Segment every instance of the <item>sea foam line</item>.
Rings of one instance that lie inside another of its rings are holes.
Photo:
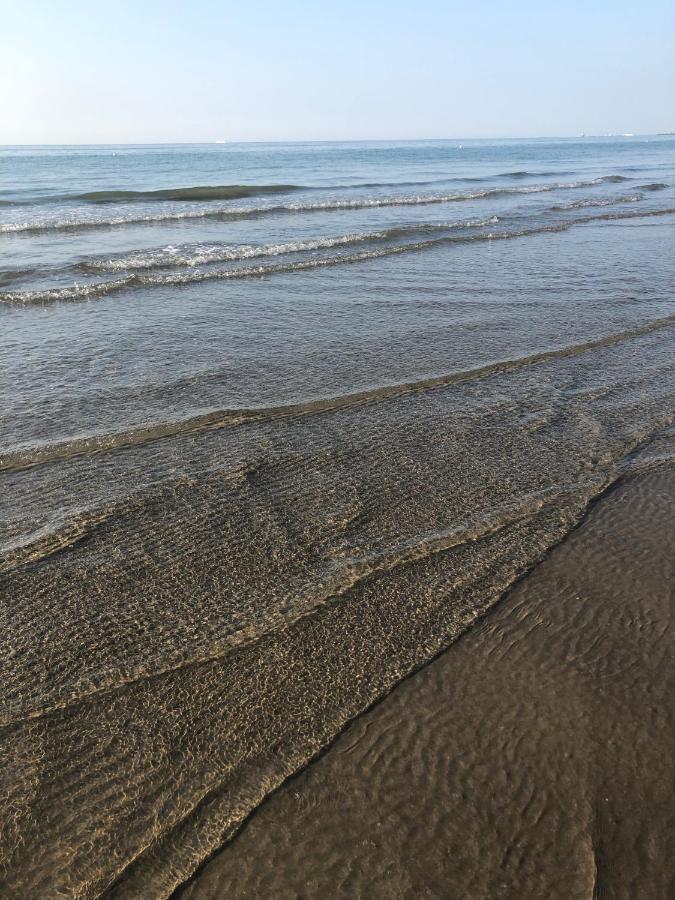
[[[496,215],[485,219],[433,224],[424,223],[419,225],[401,226],[376,231],[266,245],[241,245],[221,243],[199,244],[189,244],[177,247],[171,246],[160,249],[142,250],[103,259],[94,258],[85,260],[77,265],[85,272],[144,270],[183,267],[192,268],[217,262],[232,261],[271,256],[279,256],[394,239],[415,233],[427,233],[457,229],[482,227],[500,222]]]
[[[468,192],[433,195],[420,195],[330,200],[309,203],[305,202],[245,207],[223,207],[170,212],[140,216],[118,216],[105,219],[77,218],[48,221],[35,221],[0,224],[0,234],[24,234],[93,228],[102,228],[204,219],[237,219],[279,214],[308,213],[388,207],[434,205],[483,199],[493,197],[577,189],[625,179],[621,176],[610,175],[582,181],[528,185],[477,190]]]
[[[0,304],[19,306],[47,305],[59,302],[75,302],[96,299],[133,287],[180,286],[217,280],[235,280],[264,277],[269,275],[308,271],[339,265],[358,263],[411,252],[418,252],[443,245],[511,239],[565,231],[576,225],[592,222],[667,215],[675,212],[675,208],[648,211],[636,210],[587,216],[558,223],[510,231],[480,232],[456,236],[451,234],[405,244],[398,244],[351,254],[317,257],[302,261],[201,271],[197,270],[175,273],[132,273],[114,280],[44,289],[0,292]]]

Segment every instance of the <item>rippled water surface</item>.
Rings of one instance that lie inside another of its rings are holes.
[[[0,485],[0,549],[8,652],[0,665],[4,688],[0,713],[13,815],[5,840],[9,895],[114,891],[165,897],[235,829],[256,803],[393,685],[452,642],[579,521],[591,501],[628,469],[670,460],[675,368],[675,139],[666,137],[579,140],[0,149]],[[77,797],[77,816],[64,813],[70,797]]]
[[[186,420],[209,411],[296,403],[423,379],[602,336],[660,315],[670,304],[672,233],[675,187],[675,141],[671,138],[621,140],[466,142],[47,148],[6,148],[0,152],[0,311],[7,390],[1,448],[6,451],[119,433],[131,427]]]

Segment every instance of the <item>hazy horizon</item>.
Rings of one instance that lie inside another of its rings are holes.
[[[675,93],[675,8],[663,0],[647,0],[639,9],[627,2],[573,2],[564,9],[543,9],[531,0],[518,0],[507,9],[493,2],[472,10],[457,2],[427,1],[412,8],[398,0],[361,5],[348,0],[338,10],[317,8],[301,0],[292,0],[282,8],[265,0],[244,9],[207,0],[195,0],[190,9],[177,2],[123,0],[113,8],[94,8],[81,0],[72,0],[65,9],[37,0],[5,9],[0,48],[0,77],[11,86],[0,103],[0,141],[1,145],[130,144],[376,140],[456,140],[664,133],[672,130],[672,98]]]
[[[272,144],[320,144],[341,143],[345,144],[388,143],[424,143],[465,141],[469,142],[530,141],[551,141],[598,140],[629,138],[650,138],[675,136],[674,131],[601,134],[533,135],[503,136],[466,136],[402,138],[394,137],[372,138],[355,138],[317,139],[309,138],[257,140],[213,140],[149,141],[46,142],[36,143],[14,143],[0,144],[1,148],[44,147],[109,147],[114,146],[129,147],[225,145]]]

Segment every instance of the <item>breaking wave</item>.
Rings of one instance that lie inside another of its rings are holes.
[[[401,243],[353,253],[311,257],[305,260],[221,269],[198,270],[193,268],[189,271],[170,273],[134,272],[112,280],[33,290],[0,292],[0,303],[19,306],[42,305],[58,302],[70,302],[96,299],[127,288],[135,287],[178,286],[217,280],[230,280],[262,277],[276,274],[306,271],[339,265],[356,263],[411,252],[418,252],[446,244],[512,239],[568,230],[575,225],[596,221],[604,221],[675,214],[675,208],[649,211],[633,210],[587,216],[560,222],[521,228],[514,230],[483,231],[461,234],[451,233],[407,243]],[[382,232],[374,233],[376,241],[394,237],[406,229],[392,229],[389,233]],[[357,235],[344,237],[344,242],[358,243]],[[498,224],[499,220],[495,217],[482,224]],[[361,235],[361,240],[374,240],[372,235]],[[449,230],[452,226],[440,226]]]
[[[614,198],[589,198],[583,199],[566,204],[559,204],[550,208],[555,211],[560,211],[585,208],[592,208],[626,204],[627,203],[639,202],[643,199],[643,195],[639,194],[631,195]]]
[[[106,218],[91,218],[79,216],[51,220],[8,223],[0,224],[0,234],[25,233],[112,227],[207,218],[224,219],[237,219],[275,214],[305,213],[390,207],[436,205],[520,194],[528,194],[585,188],[605,183],[625,180],[623,176],[611,175],[591,179],[568,182],[554,182],[508,187],[486,188],[463,192],[423,195],[331,199],[315,202],[303,202],[243,207],[223,207],[165,212],[140,216],[134,213]]]
[[[212,263],[300,253],[384,241],[408,236],[413,233],[432,233],[454,229],[482,227],[499,222],[498,216],[494,216],[487,219],[444,224],[427,224],[395,227],[378,231],[266,245],[236,245],[221,243],[202,243],[137,251],[110,258],[85,260],[77,267],[86,272],[116,272],[181,267],[191,268]]]

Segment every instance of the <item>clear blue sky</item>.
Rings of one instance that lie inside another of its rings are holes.
[[[522,136],[675,131],[675,0],[466,0],[335,0],[250,0],[184,0],[111,0],[0,0],[0,143],[132,142]]]

